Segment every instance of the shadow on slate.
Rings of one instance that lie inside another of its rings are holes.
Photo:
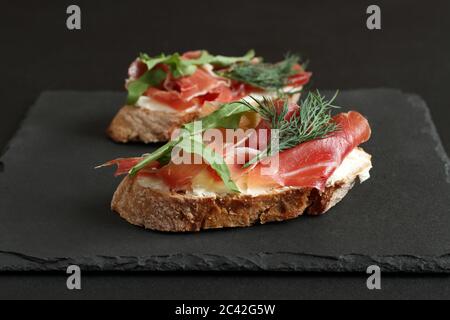
[[[367,115],[373,129],[373,138],[363,147],[373,155],[374,167],[370,181],[354,188],[344,201],[322,217],[301,217],[292,221],[242,229],[231,229],[190,234],[167,234],[145,230],[132,226],[110,211],[109,204],[113,193],[120,180],[112,177],[112,169],[93,170],[94,166],[118,157],[134,156],[151,151],[155,146],[115,144],[105,138],[104,130],[124,99],[124,94],[108,92],[46,92],[32,108],[2,159],[6,169],[0,175],[0,270],[64,270],[70,264],[78,264],[85,270],[171,271],[190,270],[232,270],[361,272],[374,263],[389,272],[450,272],[450,188],[449,161],[441,145],[425,103],[419,97],[388,89],[343,91],[336,102]]]

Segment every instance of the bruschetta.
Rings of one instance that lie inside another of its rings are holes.
[[[371,156],[359,146],[370,138],[371,128],[366,118],[356,111],[332,115],[334,99],[327,99],[318,92],[308,94],[299,105],[291,102],[286,98],[279,100],[265,98],[252,104],[246,101],[225,104],[211,114],[199,120],[185,125],[172,140],[152,153],[141,157],[112,160],[105,165],[118,165],[116,175],[126,175],[113,196],[112,209],[129,222],[149,229],[168,232],[194,232],[206,229],[233,227],[246,227],[256,224],[292,219],[304,214],[318,215],[326,212],[345,197],[356,181],[362,182],[370,178]]]
[[[290,55],[278,63],[266,63],[260,58],[255,57],[254,51],[250,51],[242,57],[229,57],[212,55],[206,51],[192,51],[184,54],[160,55],[154,58],[142,53],[131,65],[128,71],[129,76],[125,83],[128,94],[126,105],[122,107],[112,121],[107,131],[110,138],[117,142],[123,143],[138,141],[146,143],[168,141],[173,131],[192,121],[205,116],[216,110],[219,105],[247,98],[251,95],[255,97],[269,96],[274,97],[282,95],[288,96],[291,102],[297,102],[299,98],[302,87],[310,81],[311,73],[306,71],[298,56]]]

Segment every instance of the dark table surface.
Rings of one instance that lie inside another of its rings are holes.
[[[128,63],[141,51],[156,53],[202,48],[226,54],[241,54],[251,47],[269,60],[280,59],[286,51],[302,53],[311,60],[310,68],[314,73],[313,87],[328,89],[341,89],[389,87],[419,94],[426,100],[447,152],[450,150],[450,108],[447,97],[450,80],[450,43],[447,38],[450,28],[450,1],[413,2],[404,0],[396,1],[377,1],[382,11],[382,31],[370,31],[365,27],[367,1],[250,1],[172,1],[164,2],[140,1],[75,1],[82,8],[82,31],[69,31],[65,28],[66,8],[72,1],[42,1],[24,4],[17,1],[6,1],[2,6],[0,24],[0,38],[2,42],[0,57],[2,112],[0,119],[0,147],[4,148],[17,128],[27,109],[42,91],[63,89],[76,90],[121,90]],[[131,297],[146,298],[417,298],[449,298],[450,278],[443,276],[386,276],[382,292],[373,293],[366,289],[364,275],[246,274],[97,274],[89,275],[82,292],[75,293],[66,291],[64,275],[40,274],[1,274],[0,279],[0,297],[59,298]],[[170,289],[177,284],[180,288],[176,294]]]

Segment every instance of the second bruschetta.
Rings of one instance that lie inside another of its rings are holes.
[[[272,64],[263,62],[262,58],[257,58],[252,50],[242,57],[213,56],[206,51],[192,51],[182,55],[176,54],[153,57],[143,54],[132,63],[129,69],[129,77],[126,81],[126,86],[128,93],[127,103],[118,113],[112,121],[107,131],[110,138],[117,142],[123,143],[138,141],[146,143],[168,141],[173,131],[184,124],[205,116],[216,110],[221,104],[246,99],[251,95],[255,97],[267,97],[288,96],[291,102],[297,102],[303,86],[309,82],[311,73],[305,71],[298,56],[290,55],[280,62]]]

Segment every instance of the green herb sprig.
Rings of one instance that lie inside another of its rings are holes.
[[[267,90],[279,90],[285,87],[288,83],[289,77],[297,73],[294,69],[294,66],[299,63],[300,59],[299,55],[288,55],[283,61],[274,64],[268,63],[254,63],[248,62],[239,64],[234,66],[228,71],[223,74],[226,77],[241,82],[246,83],[259,88]]]
[[[183,126],[183,133],[176,139],[167,143],[152,153],[145,156],[143,160],[130,170],[129,174],[133,176],[152,162],[157,161],[167,162],[173,149],[177,147],[189,153],[195,153],[200,149],[204,158],[218,174],[226,186],[233,192],[239,192],[239,188],[231,179],[231,175],[227,165],[223,164],[223,159],[201,141],[198,136],[208,129],[221,128],[238,129],[241,117],[246,113],[253,112],[260,114],[262,118],[271,124],[271,129],[279,129],[279,144],[275,149],[269,147],[244,166],[247,167],[260,161],[265,158],[296,146],[304,142],[316,139],[324,138],[338,129],[337,125],[331,121],[331,109],[339,107],[332,105],[338,93],[329,101],[318,92],[308,94],[301,104],[300,112],[295,114],[288,118],[289,108],[286,98],[281,112],[272,99],[265,98],[261,101],[254,98],[256,106],[244,100],[237,102],[225,104],[219,109],[208,116],[198,120],[201,124],[201,132],[197,128],[194,121]]]
[[[300,111],[295,113],[289,117],[287,117],[289,110],[289,103],[286,98],[282,109],[277,108],[273,100],[268,98],[261,100],[253,99],[257,105],[255,106],[246,101],[244,103],[250,108],[262,116],[262,118],[271,124],[271,129],[277,129],[279,142],[276,147],[272,148],[271,144],[257,156],[247,163],[244,167],[248,167],[259,162],[263,159],[292,148],[302,143],[313,140],[324,138],[338,129],[338,125],[332,121],[331,112],[332,108],[340,108],[332,104],[337,97],[338,91],[329,101],[318,92],[310,92],[307,96],[301,103]]]

